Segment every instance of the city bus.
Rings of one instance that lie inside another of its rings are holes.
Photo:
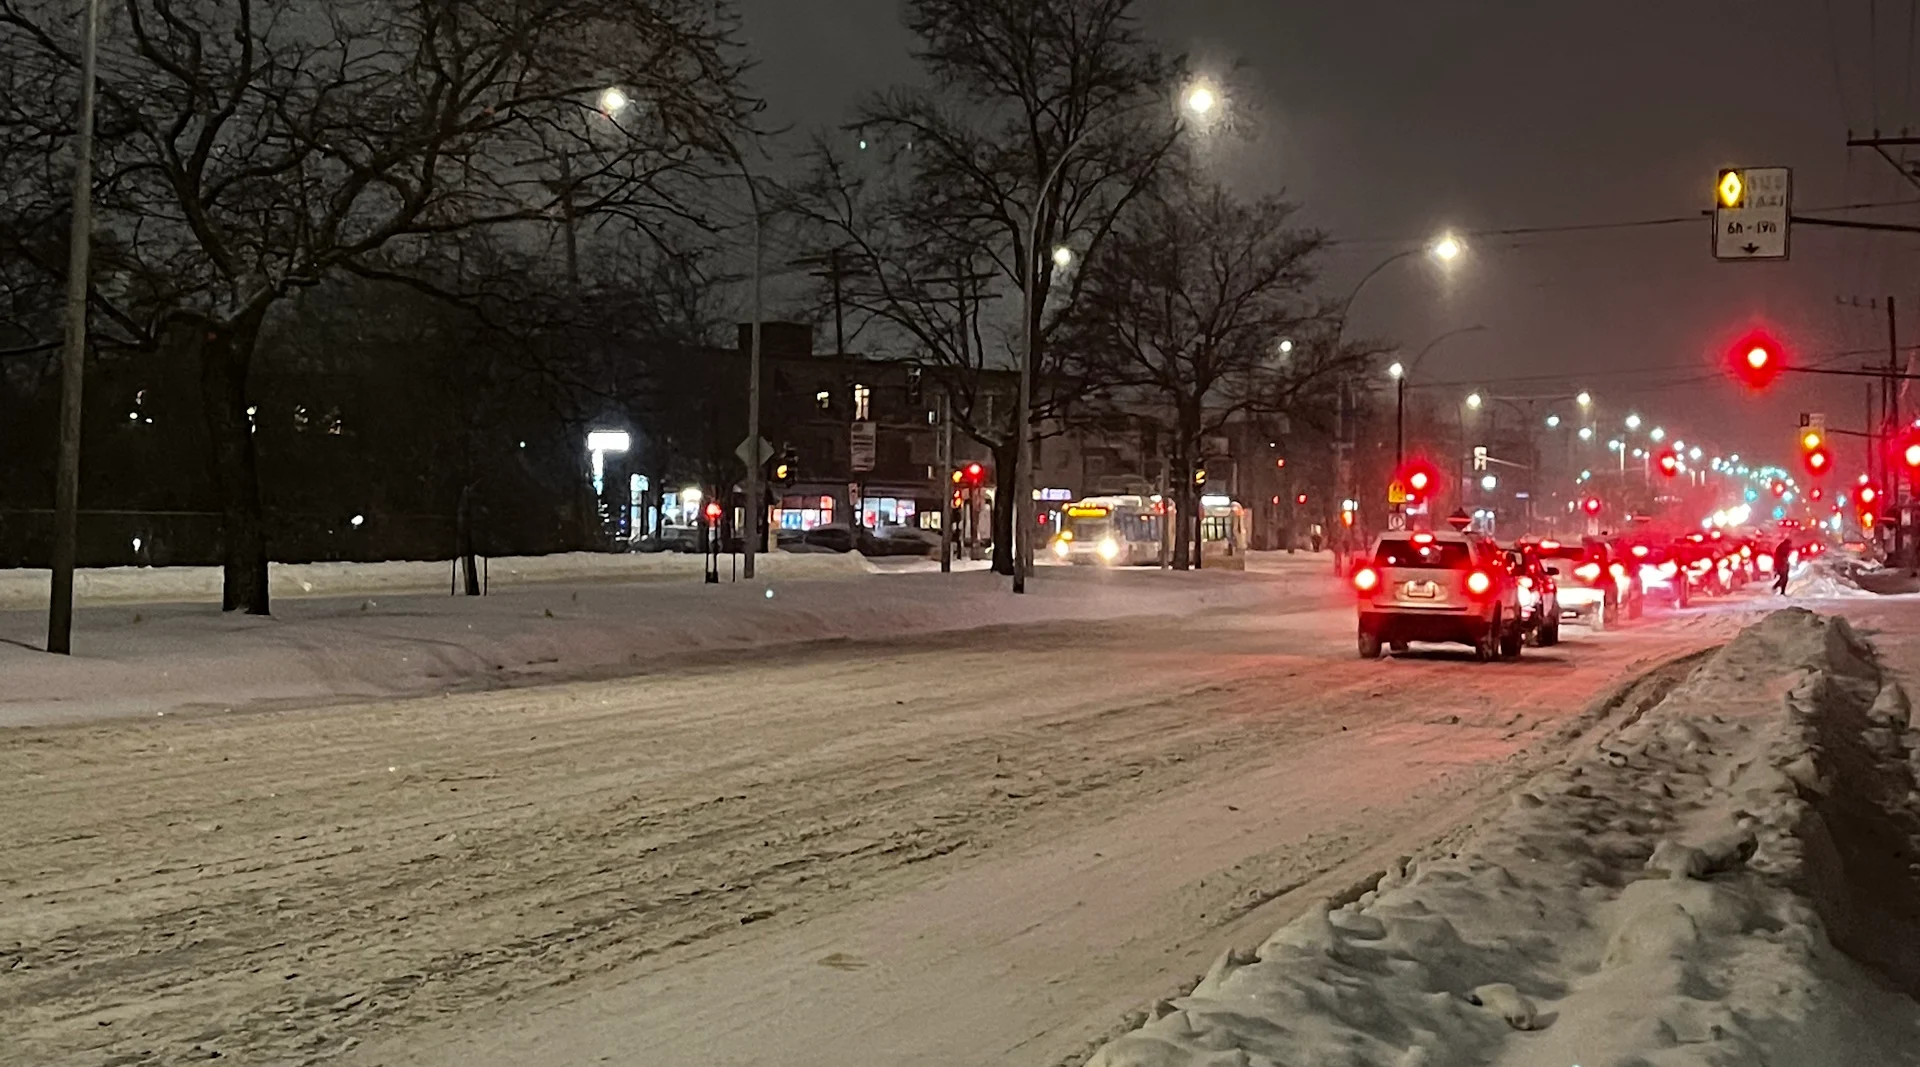
[[[1052,542],[1051,552],[1058,561],[1075,564],[1117,566],[1157,565],[1160,561],[1165,512],[1158,500],[1138,496],[1088,497],[1066,505],[1061,509],[1061,529]]]

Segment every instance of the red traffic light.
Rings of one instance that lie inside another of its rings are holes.
[[[1806,451],[1803,458],[1807,470],[1814,475],[1825,475],[1831,468],[1831,454],[1824,445],[1820,445]]]
[[[722,506],[717,502],[709,502],[705,508],[705,516],[711,522],[716,522],[720,517],[722,513]]]
[[[1753,389],[1766,388],[1783,368],[1783,358],[1778,341],[1763,331],[1754,331],[1741,338],[1729,352],[1729,361],[1735,375]]]
[[[1659,454],[1656,460],[1657,465],[1664,476],[1671,478],[1677,475],[1680,464],[1677,454],[1671,449],[1666,449]]]
[[[1598,515],[1602,509],[1602,503],[1600,499],[1596,497],[1588,497],[1583,501],[1582,506],[1583,510],[1590,516]]]
[[[985,483],[987,471],[982,464],[977,462],[972,462],[954,470],[951,476],[951,480],[955,485],[970,487],[982,487]]]
[[[1860,487],[1857,496],[1862,505],[1871,505],[1877,497],[1877,491],[1870,485]]]
[[[1777,497],[1783,497],[1787,490],[1786,484],[1782,481],[1776,480],[1771,483],[1771,490],[1773,495]]]
[[[1308,494],[1304,493],[1301,493],[1296,496],[1295,501],[1296,505],[1306,505],[1308,502]]]
[[[1907,443],[1903,451],[1903,459],[1908,468],[1920,468],[1920,440]]]

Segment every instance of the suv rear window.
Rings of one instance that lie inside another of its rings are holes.
[[[1424,569],[1465,569],[1471,565],[1471,554],[1467,544],[1456,541],[1435,541],[1423,544],[1416,543],[1409,539],[1388,539],[1381,542],[1376,552],[1375,565],[1381,567]]]

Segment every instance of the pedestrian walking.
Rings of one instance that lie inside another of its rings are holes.
[[[1794,549],[1790,538],[1784,538],[1776,548],[1774,554],[1774,577],[1772,585],[1774,591],[1782,596],[1786,594],[1790,572],[1791,560]]]

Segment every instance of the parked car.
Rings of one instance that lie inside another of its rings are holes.
[[[676,552],[681,553],[697,553],[700,548],[699,528],[695,526],[683,526],[665,525],[653,534],[640,538],[632,543],[633,551],[647,553]]]

